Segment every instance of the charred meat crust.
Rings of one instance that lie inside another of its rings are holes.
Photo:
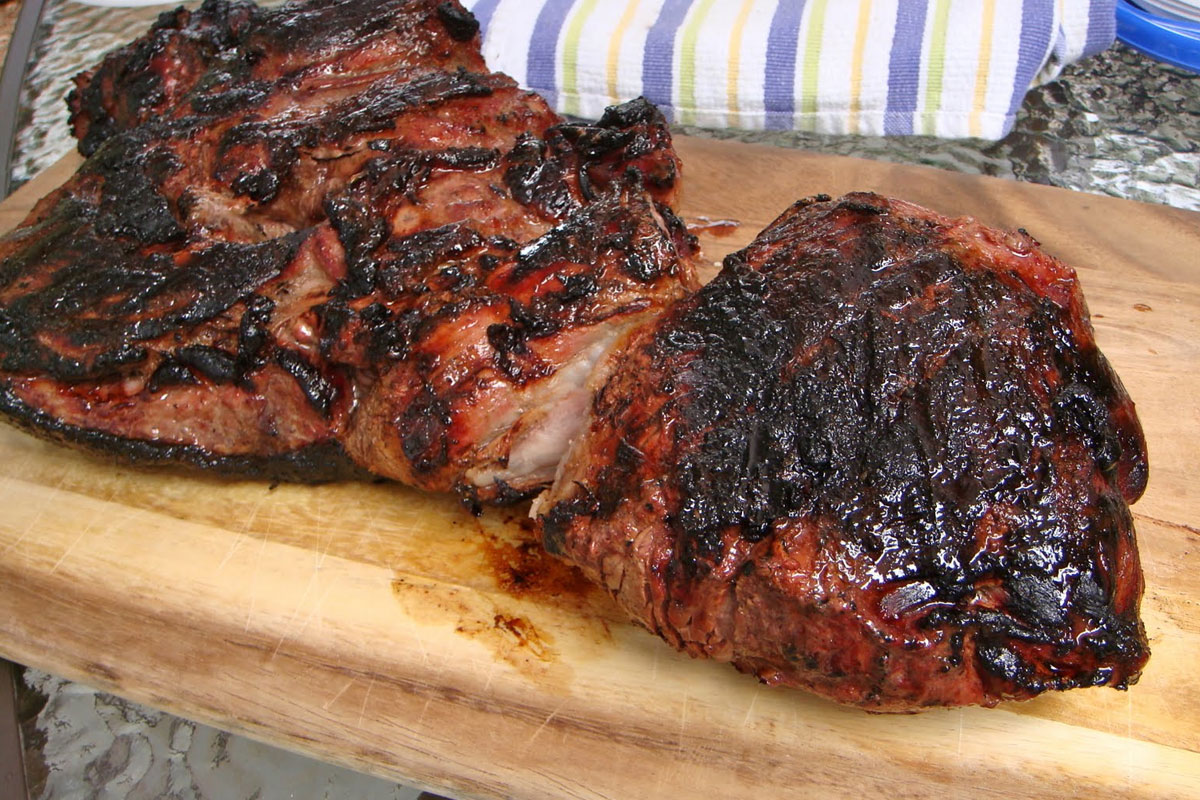
[[[681,649],[730,661],[768,682],[804,686],[836,699],[882,710],[1027,698],[1045,690],[1104,684],[1120,688],[1136,680],[1149,652],[1137,609],[1143,586],[1128,506],[1145,488],[1146,452],[1131,402],[1096,346],[1074,275],[1023,234],[1006,234],[870,194],[798,202],[746,249],[729,257],[720,276],[635,338],[594,402],[589,432],[541,510],[545,544],[606,584],[632,615]]]
[[[294,257],[302,235],[261,243],[215,243],[206,248],[170,255],[166,253],[130,253],[109,238],[97,235],[94,227],[69,219],[43,227],[41,244],[53,248],[57,266],[37,287],[8,298],[0,310],[0,365],[7,372],[37,372],[65,382],[108,377],[148,356],[141,343],[183,328],[204,324],[251,298],[253,291],[279,276]]]

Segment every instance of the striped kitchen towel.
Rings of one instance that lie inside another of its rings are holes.
[[[1107,48],[1115,37],[1115,0],[463,0],[484,27],[484,52],[490,65],[545,95],[560,113],[589,118],[599,117],[606,105],[643,95],[658,105],[672,121],[700,126],[807,130],[814,132],[1000,138],[1010,130],[1023,97],[1029,87],[1054,78],[1067,63]]]

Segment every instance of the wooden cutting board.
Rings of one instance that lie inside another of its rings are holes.
[[[1097,688],[1001,706],[897,716],[869,715],[793,691],[768,689],[723,665],[692,661],[619,618],[605,596],[538,551],[513,509],[472,517],[450,500],[389,485],[278,486],[119,468],[0,427],[0,654],[169,711],[367,771],[469,797],[594,798],[918,796],[983,797],[1197,797],[1200,784],[1200,494],[1192,489],[1200,436],[1200,215],[1049,188],[909,167],[685,138],[686,216],[741,221],[732,235],[702,237],[712,260],[745,243],[791,201],[807,194],[869,188],[1004,227],[1026,226],[1052,252],[1078,266],[1101,343],[1138,403],[1152,455],[1149,491],[1134,509],[1148,588],[1142,608],[1154,652],[1141,683],[1125,693]],[[0,227],[10,226],[78,163],[69,158],[0,207]]]

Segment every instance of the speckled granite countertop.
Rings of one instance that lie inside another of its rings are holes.
[[[740,140],[1024,180],[1200,211],[1200,76],[1159,64],[1119,45],[1104,54],[1068,68],[1059,80],[1029,92],[1014,132],[1000,142],[949,141],[918,137],[899,139],[817,136],[812,134],[681,129],[688,134]],[[31,796],[43,798],[273,798],[294,797],[417,798],[418,790],[340,769],[165,714],[29,669],[23,677],[22,700]],[[100,52],[140,32],[157,9],[116,11],[55,2],[45,17],[43,41],[26,81],[26,97],[12,175],[17,182],[27,179],[73,147],[66,133],[63,101],[70,77]],[[17,4],[0,4],[0,48],[2,52]]]

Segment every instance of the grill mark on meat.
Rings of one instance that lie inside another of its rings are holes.
[[[207,322],[247,298],[250,293],[278,275],[294,257],[300,240],[294,236],[257,244],[215,243],[201,250],[184,251],[173,258],[166,253],[128,254],[111,240],[101,237],[86,227],[72,231],[68,220],[46,243],[52,247],[54,262],[43,285],[5,298],[0,336],[3,369],[14,372],[35,371],[66,382],[101,377],[143,357],[136,344],[165,334],[171,331]]]
[[[234,356],[218,348],[201,345],[189,345],[178,350],[174,353],[174,357],[179,363],[192,369],[215,383],[232,383],[237,376],[237,363]]]
[[[270,345],[270,335],[268,327],[275,305],[270,299],[259,295],[253,295],[247,298],[239,323],[236,362],[235,366],[237,378],[244,388],[249,373],[262,366],[265,362],[264,352]]]
[[[332,406],[336,399],[336,389],[321,373],[319,369],[312,365],[301,355],[291,350],[281,349],[275,353],[275,360],[296,380],[311,405],[322,415],[328,417]]]

